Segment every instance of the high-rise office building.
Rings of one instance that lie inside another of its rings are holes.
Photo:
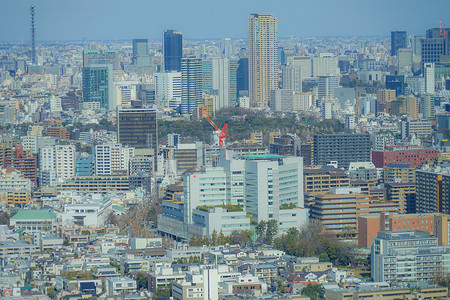
[[[339,77],[333,76],[320,76],[318,79],[318,101],[317,105],[319,105],[322,100],[327,98],[334,97],[334,89],[338,87],[339,85]]]
[[[112,65],[91,65],[83,68],[82,80],[83,94],[83,103],[97,104],[98,108],[103,109],[107,111],[115,109],[113,102],[113,72]]]
[[[181,71],[181,61],[183,52],[182,51],[182,33],[178,31],[170,30],[165,30],[163,34],[163,45],[164,67],[164,71],[177,71],[177,72]]]
[[[229,38],[225,38],[221,43],[221,49],[223,57],[228,58],[233,54],[233,44],[231,39]]]
[[[133,65],[146,66],[152,65],[151,64],[151,58],[148,54],[148,40],[146,39],[133,39],[133,52],[132,61]]]
[[[118,142],[125,146],[126,145],[137,148],[150,148],[157,149],[158,141],[157,118],[155,109],[125,109],[117,108],[117,128]]]
[[[190,115],[199,105],[203,103],[202,96],[202,60],[195,58],[184,58],[181,62],[182,84],[182,92],[181,109],[181,113],[185,115]]]
[[[245,94],[248,95],[249,87],[249,71],[248,58],[240,58],[238,62],[237,79],[237,97],[242,96]]]
[[[278,71],[277,67],[278,63],[277,26],[277,19],[270,14],[259,14],[255,13],[249,20],[248,34],[249,56],[249,91],[250,103],[252,107],[267,108],[270,97],[270,91],[276,89],[278,85]]]
[[[277,89],[271,91],[271,96],[269,104],[270,109],[275,112],[291,112],[293,109],[293,91],[290,89]]]
[[[225,107],[235,107],[237,103],[237,71],[239,66],[238,59],[224,58],[209,58],[211,59],[203,60],[202,71],[203,90],[207,90],[215,95],[217,100],[214,106],[214,110],[218,110]]]
[[[291,64],[297,67],[300,67],[302,71],[301,75],[303,80],[304,79],[308,79],[312,77],[312,58],[308,56],[291,56],[287,57],[287,64]]]
[[[393,56],[397,55],[398,49],[403,48],[407,48],[407,36],[406,31],[392,31],[391,34],[391,56]]]
[[[177,109],[181,103],[182,93],[182,76],[181,72],[177,72],[163,72],[154,74],[155,85],[156,89],[155,94],[158,107],[167,107]]]
[[[314,136],[314,165],[324,165],[332,161],[337,161],[339,168],[348,168],[350,162],[370,162],[370,134],[322,134]]]
[[[424,69],[425,89],[425,93],[430,94],[434,94],[435,92],[435,64],[433,63],[425,63],[424,65]]]
[[[326,76],[335,76],[339,77],[340,73],[340,71],[338,65],[338,57],[331,53],[321,53],[318,57],[314,57],[312,60],[312,73],[313,77]]]
[[[114,70],[120,70],[120,66],[119,51],[117,50],[83,50],[83,67],[87,67],[93,65],[112,65]]]
[[[405,76],[403,75],[386,75],[385,84],[387,89],[395,90],[396,92],[396,96],[403,95],[405,94]]]

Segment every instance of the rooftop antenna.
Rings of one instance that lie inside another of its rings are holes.
[[[443,31],[442,28],[441,17],[439,18],[440,30],[440,36],[442,39],[443,35]]]
[[[31,54],[32,64],[35,65],[36,63],[36,58],[35,39],[35,6],[33,5],[31,5],[30,10],[31,32],[32,44]]]

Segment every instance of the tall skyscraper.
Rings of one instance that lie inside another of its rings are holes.
[[[113,74],[112,65],[92,65],[83,67],[82,81],[83,93],[83,105],[88,104],[96,104],[99,106],[92,106],[92,107],[108,111],[114,109],[113,100]]]
[[[425,93],[430,94],[434,94],[435,92],[435,64],[433,63],[425,63],[424,66],[425,89]]]
[[[178,31],[170,30],[165,30],[163,34],[163,45],[164,67],[164,71],[181,71],[182,47],[182,33]]]
[[[267,108],[270,97],[270,91],[278,88],[278,71],[277,67],[278,63],[277,26],[277,19],[270,14],[260,14],[254,13],[253,18],[249,18],[248,33],[249,59],[249,91],[250,103],[252,107]]]
[[[185,58],[181,60],[182,87],[181,113],[185,115],[190,115],[199,105],[203,103],[202,96],[202,60],[195,58]]]
[[[248,58],[240,58],[238,62],[237,79],[237,96],[238,98],[241,94],[245,94],[248,95],[249,85],[248,63]]]
[[[450,32],[450,28],[432,28],[426,31],[426,38],[422,40],[421,46],[422,63],[435,63],[439,62],[441,55],[450,55],[450,38],[448,34]]]
[[[393,56],[397,55],[397,53],[398,49],[403,48],[407,48],[407,36],[406,31],[392,31],[391,34],[391,56]]]
[[[334,89],[338,87],[339,85],[339,77],[333,76],[320,76],[318,79],[318,97],[317,101],[319,101],[315,104],[319,105],[322,100],[327,98],[334,97]]]
[[[137,148],[152,148],[156,150],[158,144],[156,111],[152,109],[125,109],[117,108],[117,126],[118,142],[122,144]]]
[[[203,60],[202,71],[203,90],[207,90],[217,96],[217,100],[214,106],[214,110],[218,110],[224,107],[235,107],[237,103],[237,81],[238,59],[226,58],[212,58]]]
[[[147,66],[151,65],[151,58],[148,54],[148,40],[146,39],[133,39],[133,54],[132,59],[133,65]]]

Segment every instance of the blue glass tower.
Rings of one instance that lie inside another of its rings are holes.
[[[101,109],[108,111],[114,109],[113,104],[113,94],[112,89],[113,79],[112,81],[113,72],[112,65],[91,65],[83,68],[82,78],[83,96],[83,102],[85,103],[98,102]]]
[[[167,71],[177,71],[177,72],[181,71],[182,46],[182,33],[178,31],[170,30],[166,30],[163,34],[163,44],[164,66],[164,70]]]

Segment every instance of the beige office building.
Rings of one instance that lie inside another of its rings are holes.
[[[278,88],[278,71],[277,67],[278,61],[277,30],[277,19],[270,14],[260,14],[254,13],[253,18],[249,18],[248,36],[249,62],[249,90],[250,104],[252,107],[267,108],[270,97],[270,91]]]

